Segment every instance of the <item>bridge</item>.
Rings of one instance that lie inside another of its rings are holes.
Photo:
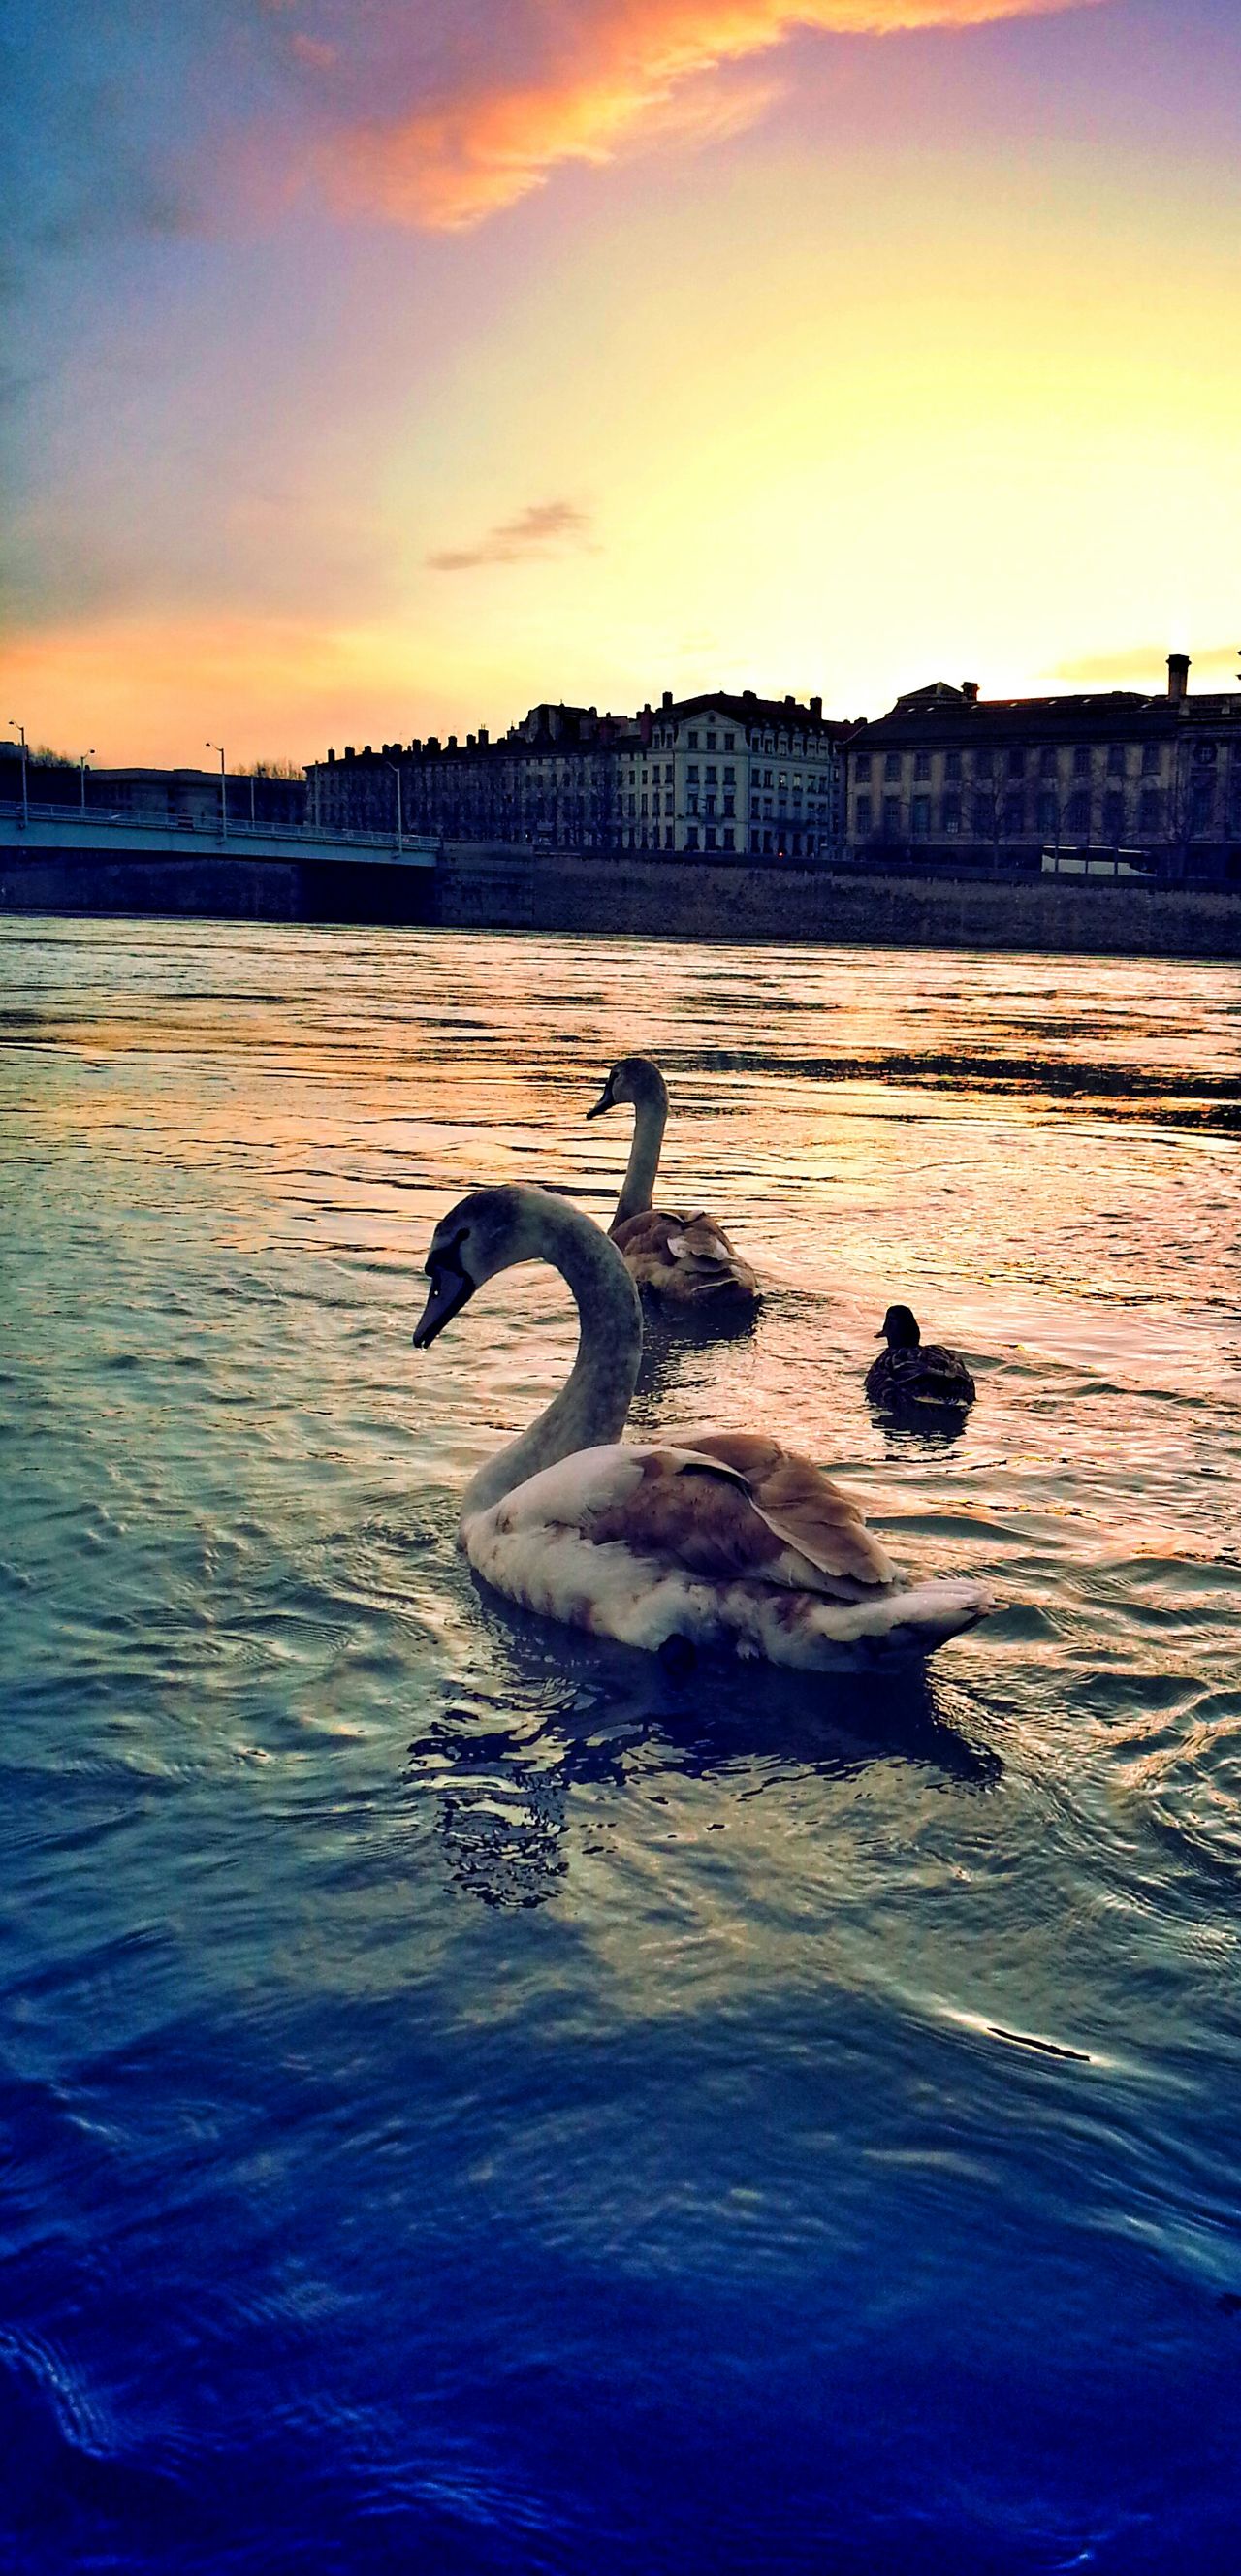
[[[24,809],[21,801],[0,803],[0,854],[15,858],[49,855],[109,860],[186,858],[206,855],[218,860],[337,863],[435,869],[439,845],[434,838],[411,834],[340,833],[308,825],[294,826],[229,822],[228,828],[184,818],[172,821],[143,814],[31,803]]]

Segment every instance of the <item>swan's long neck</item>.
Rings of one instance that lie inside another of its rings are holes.
[[[668,1110],[668,1093],[662,1078],[656,1073],[654,1084],[636,1100],[634,1127],[628,1164],[613,1222],[616,1226],[651,1208]]]
[[[615,1441],[623,1430],[637,1377],[643,1335],[638,1295],[618,1252],[591,1221],[566,1203],[549,1198],[533,1238],[517,1259],[543,1258],[561,1272],[575,1297],[579,1317],[579,1345],[572,1373],[561,1392],[527,1430],[480,1469],[467,1488],[462,1504],[462,1520],[489,1508],[538,1471],[582,1449]]]

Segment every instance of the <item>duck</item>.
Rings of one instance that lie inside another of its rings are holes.
[[[937,1344],[922,1344],[919,1324],[907,1304],[889,1305],[878,1335],[888,1346],[873,1362],[865,1377],[865,1393],[871,1403],[891,1409],[928,1408],[941,1413],[966,1410],[975,1402],[976,1386],[963,1360],[954,1351]]]
[[[656,1211],[651,1203],[669,1107],[668,1089],[659,1066],[647,1056],[630,1055],[619,1060],[609,1072],[600,1098],[586,1114],[592,1120],[622,1103],[633,1103],[635,1114],[630,1156],[610,1232],[636,1285],[667,1305],[702,1315],[753,1309],[760,1300],[759,1282],[752,1268],[738,1255],[718,1222],[703,1212],[690,1214]]]
[[[538,1419],[480,1467],[463,1493],[458,1534],[467,1559],[486,1584],[528,1611],[673,1660],[716,1651],[808,1671],[924,1657],[986,1616],[993,1604],[985,1586],[966,1578],[904,1581],[853,1499],[816,1464],[764,1433],[693,1428],[639,1443],[622,1440],[643,1345],[641,1307],[634,1281],[615,1243],[568,1199],[535,1185],[506,1184],[473,1190],[438,1221],[426,1258],[427,1300],[412,1340],[426,1350],[486,1283],[518,1263],[548,1263],[567,1282],[578,1310],[579,1342],[572,1373]]]

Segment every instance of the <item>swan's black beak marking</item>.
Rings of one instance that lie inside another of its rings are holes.
[[[475,1293],[475,1283],[458,1267],[440,1264],[429,1274],[431,1283],[426,1305],[412,1336],[414,1347],[426,1349]]]
[[[611,1109],[614,1104],[609,1080],[605,1085],[599,1100],[587,1111],[586,1116],[589,1121]]]

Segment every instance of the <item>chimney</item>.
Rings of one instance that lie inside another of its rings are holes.
[[[661,704],[662,709],[667,710],[671,708],[673,704],[673,692],[669,689],[665,689],[662,694]]]
[[[822,720],[823,704],[821,695],[814,695],[809,698],[809,710],[812,718],[817,722]]]
[[[328,747],[326,758],[328,765],[335,765],[336,754],[333,747]]]
[[[979,698],[979,682],[972,680],[962,681],[961,688],[961,695],[968,706],[976,706]]]
[[[479,749],[485,749],[490,745],[489,728],[479,727],[477,737]]]
[[[638,720],[640,739],[645,747],[649,747],[652,736],[652,711],[648,701],[643,707]]]
[[[1168,679],[1167,695],[1170,701],[1177,703],[1184,701],[1187,695],[1190,658],[1186,653],[1170,653],[1167,659]]]

